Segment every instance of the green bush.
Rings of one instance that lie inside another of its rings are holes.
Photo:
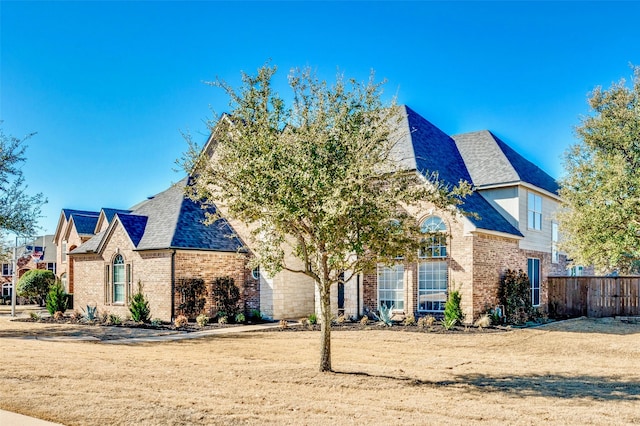
[[[197,316],[196,319],[197,324],[201,327],[205,327],[209,322],[210,318],[206,315],[205,314],[201,314]]]
[[[464,316],[461,307],[461,296],[458,290],[454,290],[449,293],[447,300],[445,304],[444,317],[443,325],[448,329],[459,323],[463,322]]]
[[[141,282],[138,282],[138,291],[132,295],[131,301],[129,306],[129,310],[133,321],[147,323],[150,319],[150,312],[149,303],[146,299],[143,293],[143,287]]]
[[[251,309],[249,313],[249,318],[253,321],[261,321],[262,319],[262,314],[259,309]]]
[[[46,308],[49,313],[53,316],[57,312],[63,313],[67,310],[68,296],[63,287],[60,281],[56,281],[50,288],[48,293],[46,297]]]
[[[17,284],[17,294],[18,296],[35,298],[41,306],[46,299],[48,293],[51,286],[55,283],[56,279],[52,271],[46,270],[34,269],[26,272],[19,280]]]
[[[233,278],[226,276],[214,279],[212,285],[212,296],[218,316],[223,312],[228,319],[235,320],[235,317],[240,311],[238,304],[240,299],[240,293],[239,289],[235,284]]]
[[[499,288],[499,298],[501,303],[504,307],[505,312],[503,313],[508,323],[519,324],[526,322],[532,314],[533,308],[531,302],[531,291],[529,279],[526,273],[521,270],[517,271],[508,269],[502,279]]]
[[[245,317],[244,313],[240,312],[235,315],[235,322],[240,324],[245,322],[246,321],[246,317]]]
[[[310,325],[314,325],[317,324],[317,315],[314,313],[313,313],[308,316],[308,322]]]

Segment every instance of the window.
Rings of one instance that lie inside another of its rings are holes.
[[[60,276],[60,280],[62,285],[65,290],[65,292],[69,293],[69,289],[67,279],[67,275],[68,274],[64,273]]]
[[[528,258],[528,275],[530,283],[531,291],[531,300],[533,306],[540,306],[540,260],[535,258]]]
[[[259,267],[257,267],[253,269],[251,273],[253,279],[258,280],[260,279],[260,271]]]
[[[531,192],[528,192],[528,228],[535,230],[542,230],[542,197]]]
[[[378,292],[378,305],[399,310],[404,310],[404,265],[401,264],[390,267],[379,265],[377,270]]]
[[[583,266],[572,266],[570,269],[570,276],[582,276],[583,274]]]
[[[66,263],[67,244],[66,241],[63,241],[61,245],[61,259],[62,263]]]
[[[558,224],[554,222],[552,222],[552,232],[551,241],[552,239],[551,255],[552,263],[559,263],[558,239]]]
[[[12,264],[8,263],[3,263],[2,266],[2,275],[5,276],[11,276],[13,275],[13,271]]]
[[[446,241],[446,226],[443,220],[436,216],[432,216],[423,221],[421,225],[421,232],[428,235],[423,241],[423,245],[420,249],[419,254],[419,258],[444,258],[447,256]]]
[[[54,262],[47,262],[46,267],[46,269],[52,271],[54,274],[55,276],[56,272],[56,263]]]
[[[10,297],[11,295],[12,283],[6,283],[2,285],[2,297]]]
[[[113,303],[125,303],[125,264],[122,255],[119,254],[114,257],[112,270],[113,272]]]
[[[444,307],[447,299],[447,276],[448,266],[446,261],[431,261],[427,262],[421,262],[418,267],[418,311],[425,312],[440,312],[444,311]]]

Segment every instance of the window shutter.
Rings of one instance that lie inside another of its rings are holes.
[[[131,262],[127,262],[129,263],[126,263],[126,290],[125,303],[128,304],[130,297],[132,293],[132,266]]]
[[[105,305],[109,305],[111,301],[111,297],[110,297],[112,293],[110,284],[111,280],[110,273],[110,265],[106,263],[105,267],[104,288],[104,301]]]

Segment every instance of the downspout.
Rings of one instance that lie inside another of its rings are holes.
[[[360,274],[357,274],[356,277],[357,298],[357,312],[356,316],[358,317],[362,314],[361,313],[360,307],[361,309],[360,302]]]
[[[176,249],[172,249],[171,260],[171,309],[170,316],[172,322],[174,320],[175,304],[175,261]]]

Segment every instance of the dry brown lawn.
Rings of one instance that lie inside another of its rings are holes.
[[[59,342],[15,337],[74,330],[74,326],[10,322],[0,317],[0,408],[70,425],[312,424],[496,424],[640,424],[640,326],[605,320],[572,320],[538,328],[496,333],[423,334],[389,330],[343,331],[333,333],[333,363],[336,374],[317,373],[319,332],[269,332],[227,335],[173,342],[117,345],[95,342]]]

